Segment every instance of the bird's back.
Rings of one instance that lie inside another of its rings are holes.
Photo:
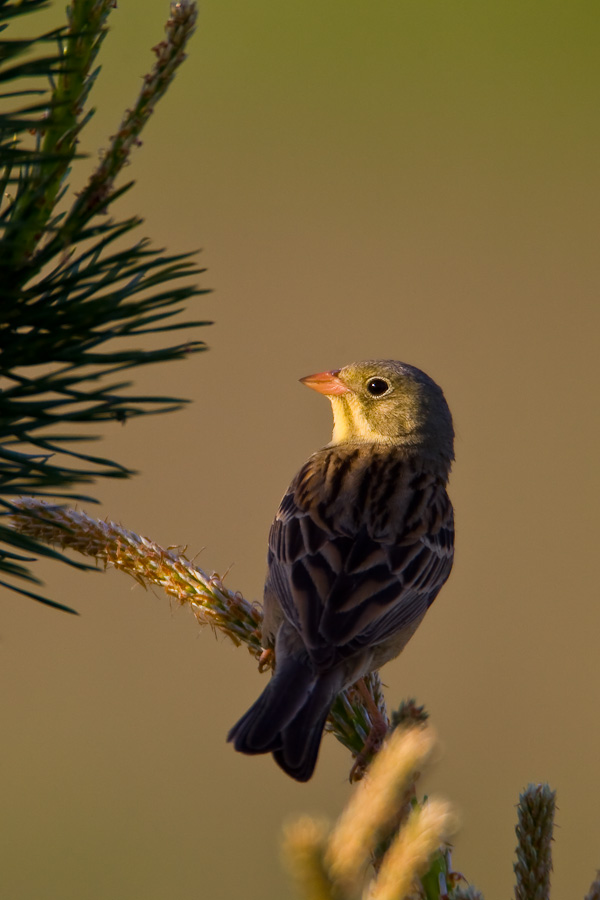
[[[413,632],[450,573],[453,551],[453,510],[446,491],[447,471],[438,461],[425,460],[403,448],[353,444],[325,448],[312,455],[293,480],[282,501],[271,529],[269,544],[269,569],[265,592],[266,627],[275,629],[283,617],[297,630],[317,668],[325,668],[371,647],[377,665],[397,654]]]

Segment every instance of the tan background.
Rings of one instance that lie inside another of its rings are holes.
[[[394,357],[419,365],[443,385],[459,435],[451,493],[457,510],[458,554],[453,576],[403,657],[383,671],[391,706],[412,694],[427,704],[445,749],[424,788],[452,799],[462,818],[453,861],[491,900],[511,896],[515,803],[526,782],[548,780],[558,793],[553,897],[582,898],[600,863],[597,462],[598,127],[599,9],[595,2],[325,2],[205,0],[187,63],[156,114],[127,173],[138,181],[120,210],[144,215],[143,233],[174,251],[202,247],[203,285],[215,291],[197,302],[192,315],[217,321],[200,335],[212,345],[209,353],[139,375],[135,389],[180,393],[195,402],[180,414],[105,428],[102,452],[140,470],[134,481],[98,484],[98,512],[165,544],[185,544],[207,570],[230,571],[226,582],[252,599],[261,597],[267,530],[283,489],[308,454],[329,439],[329,404],[296,383],[300,376],[362,358]],[[288,780],[268,758],[244,759],[223,742],[227,731],[263,685],[248,654],[198,629],[191,615],[113,572],[85,576],[58,566],[39,565],[49,591],[82,613],[69,617],[5,592],[2,599],[0,674],[3,698],[1,894],[11,900],[185,900],[202,897],[272,900],[294,894],[279,861],[280,824],[297,812],[337,815],[348,795],[348,754],[326,738],[316,775],[305,787]],[[167,14],[163,0],[120,0],[103,53],[104,69],[92,99],[99,110],[83,144],[94,155],[134,98]]]

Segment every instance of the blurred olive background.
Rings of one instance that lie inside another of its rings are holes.
[[[517,794],[530,781],[548,781],[558,793],[553,896],[583,897],[600,863],[597,466],[598,276],[600,11],[596,2],[382,2],[205,0],[186,64],[153,118],[126,174],[138,181],[119,209],[145,217],[141,233],[172,251],[202,248],[202,286],[214,288],[189,313],[217,323],[200,331],[211,351],[136,375],[136,390],[176,393],[195,401],[180,413],[105,428],[100,451],[140,471],[135,480],[97,484],[100,507],[90,509],[166,545],[184,545],[204,568],[227,574],[227,585],[260,600],[268,527],[287,482],[310,452],[330,439],[330,404],[297,383],[298,377],[363,358],[392,357],[421,366],[443,386],[455,417],[458,446],[451,490],[457,513],[457,559],[452,577],[408,649],[383,671],[390,707],[413,695],[427,705],[443,745],[442,757],[422,787],[452,800],[461,816],[453,863],[492,900],[511,895]],[[348,796],[349,755],[326,737],[316,775],[306,786],[291,782],[268,757],[243,758],[225,744],[225,733],[265,684],[248,653],[200,629],[189,612],[115,572],[82,574],[58,565],[35,565],[53,597],[77,608],[79,618],[55,612],[7,592],[3,593],[0,656],[3,713],[0,893],[11,900],[156,900],[204,897],[273,900],[295,894],[279,860],[280,825],[299,812],[336,816]],[[164,0],[120,0],[100,60],[104,68],[91,98],[98,111],[81,144],[92,156],[73,177],[82,179],[140,87],[169,10]],[[28,18],[29,33],[63,19],[62,3],[43,18]]]

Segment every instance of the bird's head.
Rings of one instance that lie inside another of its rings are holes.
[[[324,372],[302,378],[301,382],[329,398],[333,407],[334,426],[331,444],[352,443],[370,443],[403,446],[421,453],[450,461],[454,458],[453,447],[454,434],[451,415],[441,388],[426,374],[413,366],[393,360],[371,360],[351,364],[339,369]]]

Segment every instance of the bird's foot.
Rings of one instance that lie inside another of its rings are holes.
[[[274,650],[270,648],[264,648],[262,652],[258,658],[258,665],[259,673],[261,673],[268,669],[273,667]]]

